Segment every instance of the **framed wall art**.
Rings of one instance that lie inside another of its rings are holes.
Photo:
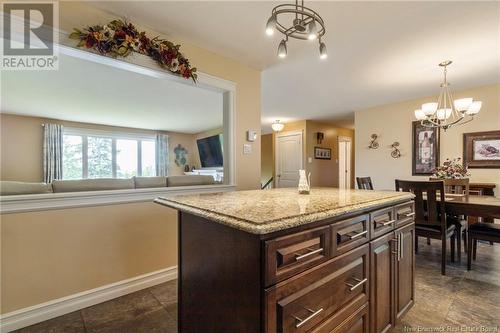
[[[318,159],[331,160],[331,148],[314,147],[314,155],[315,159]]]
[[[500,168],[500,130],[495,131],[470,133],[463,133],[463,162],[465,167],[470,168]]]
[[[439,147],[439,129],[426,127],[421,125],[420,121],[414,121],[412,124],[412,175],[432,175],[434,171],[439,165],[440,150]]]

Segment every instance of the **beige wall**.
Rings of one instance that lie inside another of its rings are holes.
[[[306,124],[306,161],[307,161],[306,165],[308,172],[311,172],[311,184],[316,187],[320,186],[333,187],[338,187],[339,183],[338,144],[338,136],[348,137],[354,140],[354,131],[349,129],[335,127],[329,124],[308,120]],[[328,148],[332,149],[332,159],[328,160],[314,159],[314,147]],[[316,134],[319,132],[324,133],[324,139],[321,144],[317,144]],[[353,172],[350,174],[354,175],[354,150],[351,153],[351,165]],[[309,158],[311,158],[311,163],[309,163]],[[351,146],[354,147],[354,142]]]
[[[261,136],[261,184],[263,185],[273,176],[274,172],[274,167],[273,144],[273,134],[266,134]]]
[[[315,187],[337,187],[339,183],[338,154],[338,136],[350,137],[353,141],[353,150],[351,156],[352,176],[351,183],[354,184],[354,164],[355,160],[354,143],[354,131],[350,129],[341,128],[331,124],[308,120],[302,120],[290,123],[287,123],[281,133],[285,132],[302,131],[303,135],[303,164],[307,172],[311,172],[311,185]],[[314,159],[314,147],[332,148],[332,160],[326,160]],[[324,133],[324,139],[322,144],[317,144],[316,135],[317,131]],[[276,133],[273,133],[273,152],[274,151]],[[274,165],[274,152],[272,154]],[[311,163],[308,162],[311,157]]]
[[[102,125],[66,121],[44,118],[13,115],[2,113],[0,116],[0,180],[7,180],[33,182],[43,182],[43,164],[42,160],[43,146],[43,129],[42,124],[47,122],[61,124],[68,127],[102,130],[116,132],[152,134],[159,133],[157,131]],[[193,148],[193,144],[195,135],[190,134],[159,131],[169,135],[169,142],[170,148],[169,157],[169,175],[182,175],[184,170],[175,164],[175,155],[172,149],[179,144],[187,148],[188,152],[187,160],[190,166],[194,160],[194,153],[198,154]]]
[[[386,105],[355,112],[356,152],[356,176],[371,176],[376,189],[394,189],[394,178],[423,180],[429,177],[412,176],[412,121],[414,121],[414,110],[419,108],[422,103],[437,100],[436,96],[393,104]],[[455,98],[470,97],[483,102],[482,110],[475,120],[467,124],[450,128],[447,132],[441,131],[440,156],[441,161],[450,158],[462,157],[463,133],[500,130],[500,84],[496,84],[453,93]],[[500,169],[470,169],[471,181],[496,183],[500,187]],[[399,141],[402,155],[398,160],[390,157],[390,144],[395,141]],[[379,135],[380,148],[374,150],[368,148],[372,132]]]
[[[177,265],[177,234],[176,211],[153,203],[132,204],[118,205],[12,214],[1,215],[1,312],[4,313],[69,295],[157,270]]]
[[[2,313],[44,302],[167,267],[176,264],[177,235],[176,230],[176,216],[173,210],[147,203],[121,205],[4,215],[1,216],[2,270]],[[245,66],[236,61],[172,38],[182,45],[182,51],[200,71],[232,81],[236,83],[235,128],[236,141],[235,176],[238,189],[257,189],[260,184],[260,136],[253,144],[253,154],[242,155],[247,129],[260,130],[260,72]],[[60,2],[60,24],[62,29],[69,31],[74,27],[81,27],[91,24],[104,23],[117,17],[100,11],[81,2]],[[28,173],[24,177],[40,177]],[[164,35],[159,33],[153,31],[151,35]],[[135,22],[140,28],[142,22]],[[23,154],[21,149],[17,152]]]

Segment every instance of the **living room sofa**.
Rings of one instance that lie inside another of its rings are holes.
[[[184,186],[211,185],[215,184],[213,177],[209,175],[183,175],[179,176],[159,177],[134,177],[126,179],[107,178],[93,179],[63,180],[54,180],[51,184],[10,181],[0,181],[0,196],[10,195],[37,194],[52,193],[76,192],[89,191],[116,190],[146,188],[173,187]]]

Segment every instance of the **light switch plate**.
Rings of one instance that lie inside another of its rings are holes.
[[[243,147],[243,154],[251,154],[252,152],[252,145],[250,144],[244,144]]]
[[[312,163],[312,157],[308,157],[308,163]]]
[[[248,130],[247,133],[247,141],[252,142],[256,141],[257,137],[257,132],[254,130]]]

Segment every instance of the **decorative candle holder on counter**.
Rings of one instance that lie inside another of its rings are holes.
[[[310,192],[310,179],[311,173],[308,174],[307,179],[306,176],[306,171],[301,169],[300,171],[299,169],[299,179],[298,188],[299,194],[309,194]]]

